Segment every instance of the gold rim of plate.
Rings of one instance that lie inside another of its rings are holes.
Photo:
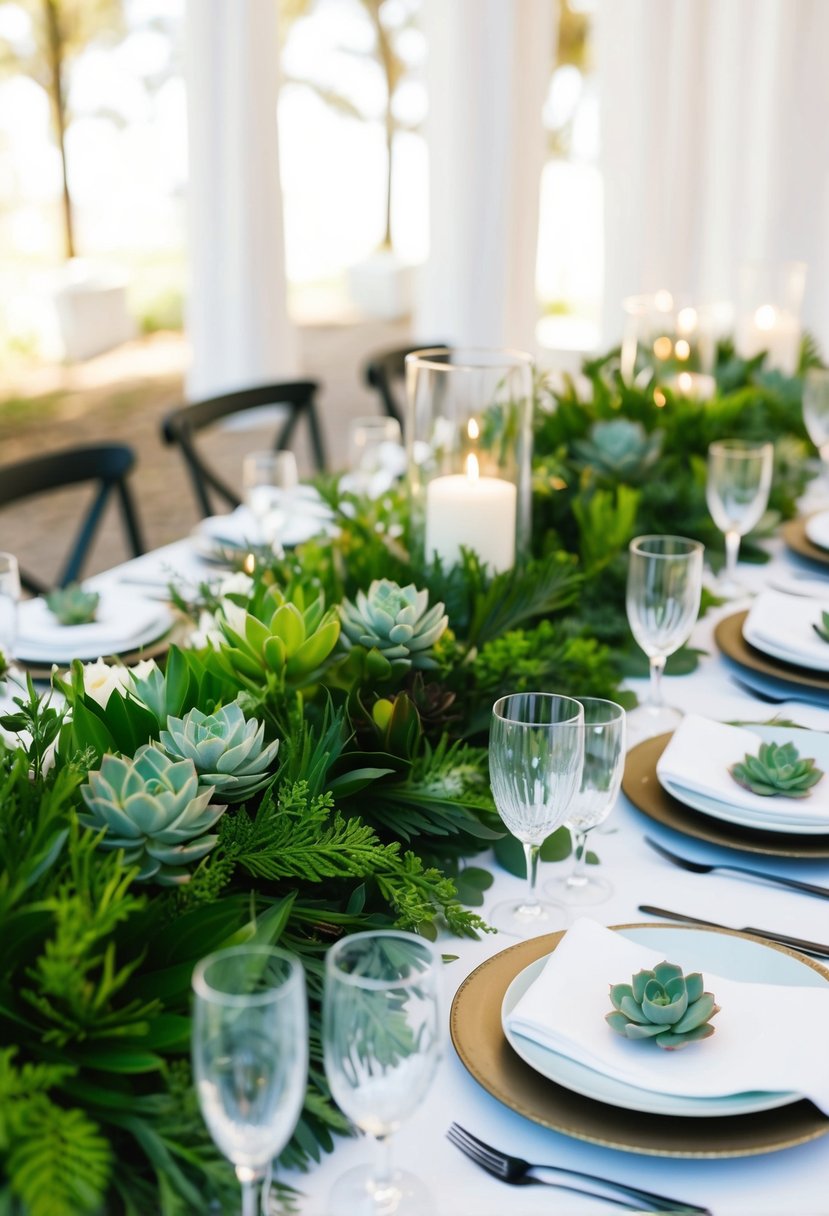
[[[517,943],[484,962],[467,977],[453,999],[449,1033],[463,1066],[482,1087],[505,1106],[540,1125],[593,1144],[651,1156],[683,1158],[724,1158],[749,1156],[796,1146],[828,1134],[829,1121],[810,1101],[802,1100],[777,1109],[742,1115],[696,1118],[656,1115],[614,1107],[583,1096],[541,1076],[515,1054],[505,1038],[501,1024],[501,1002],[511,982],[527,966],[554,950],[564,935],[560,932]],[[829,970],[794,950],[762,942],[771,949],[777,949],[816,969],[829,983]],[[616,929],[647,927],[700,931],[698,926],[639,924],[611,926]],[[704,930],[757,941],[746,934],[727,930]]]
[[[718,845],[763,855],[807,859],[829,859],[829,835],[806,836],[798,834],[772,833],[757,829],[735,825],[707,815],[686,805],[666,791],[657,780],[656,765],[671,737],[671,732],[648,739],[632,748],[627,756],[621,789],[632,804],[651,819],[690,837]]]
[[[745,640],[742,630],[749,611],[742,611],[722,619],[715,628],[714,635],[716,643],[723,654],[740,665],[756,672],[782,680],[794,685],[829,692],[829,673],[824,674],[777,659],[758,650]]]
[[[825,566],[829,565],[829,550],[825,549],[811,541],[806,532],[807,521],[812,517],[811,515],[787,521],[781,526],[781,535],[786,546],[793,552],[812,561]]]

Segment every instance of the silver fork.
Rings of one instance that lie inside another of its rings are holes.
[[[513,1185],[541,1184],[603,1200],[627,1210],[681,1213],[693,1213],[699,1216],[711,1216],[708,1209],[676,1200],[623,1183],[567,1168],[543,1164],[533,1164],[525,1160],[502,1152],[488,1145],[454,1122],[446,1134],[450,1142],[480,1167],[497,1179]],[[599,1185],[606,1190],[599,1192],[561,1182],[562,1177]]]
[[[674,853],[650,837],[645,836],[644,840],[650,847],[664,858],[675,865],[693,873],[706,874],[717,871],[724,871],[757,878],[772,884],[803,892],[823,898],[829,898],[829,888],[780,875],[771,874],[750,867],[727,864],[707,864],[690,860]]]

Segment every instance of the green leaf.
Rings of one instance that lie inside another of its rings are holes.
[[[526,866],[523,845],[512,835],[504,837],[495,843],[494,850],[496,858],[503,868],[516,877],[526,878]],[[572,848],[570,834],[567,828],[562,827],[545,839],[540,849],[540,860],[547,862],[561,861],[569,856]]]

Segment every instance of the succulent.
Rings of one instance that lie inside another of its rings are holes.
[[[355,602],[345,600],[341,608],[344,645],[348,648],[358,645],[368,650],[376,649],[385,659],[401,668],[431,669],[438,666],[430,651],[449,623],[441,602],[428,609],[428,590],[418,591],[413,584],[403,587],[387,579],[372,581],[367,594],[359,590]]]
[[[62,626],[72,626],[92,623],[95,619],[100,597],[98,593],[84,590],[80,584],[74,583],[63,588],[57,589],[46,595],[45,601],[49,609]]]
[[[821,625],[813,624],[814,630],[823,641],[829,642],[829,612],[823,611],[821,614]]]
[[[684,975],[680,966],[664,961],[649,970],[641,970],[632,976],[630,984],[623,983],[610,986],[610,998],[615,1010],[606,1015],[606,1021],[615,1032],[631,1040],[653,1039],[659,1047],[669,1050],[681,1049],[691,1042],[709,1037],[715,1031],[709,1020],[719,1012],[713,994],[704,992],[704,980],[699,972]]]
[[[628,482],[641,480],[660,455],[662,440],[662,432],[657,430],[648,435],[641,423],[621,418],[597,422],[591,428],[589,439],[574,442],[574,449],[580,460],[603,475]]]
[[[154,745],[140,747],[132,759],[106,754],[99,770],[91,771],[81,792],[89,813],[79,816],[81,822],[92,830],[105,832],[99,847],[124,850],[125,865],[140,865],[139,880],[153,879],[164,886],[189,882],[188,864],[201,859],[213,848],[219,837],[208,833],[227,808],[223,805],[208,805],[215,789],[201,786],[192,760],[173,761]]]
[[[791,742],[780,745],[771,742],[760,744],[758,757],[746,754],[744,760],[731,766],[729,772],[736,782],[753,793],[764,796],[783,795],[794,798],[804,798],[809,796],[812,788],[823,777],[823,771],[816,767],[814,758],[800,758],[798,751]]]
[[[271,764],[279,746],[278,740],[266,745],[263,741],[264,725],[253,719],[246,719],[238,703],[233,702],[208,715],[196,708],[191,709],[184,718],[168,717],[167,729],[160,732],[160,745],[171,758],[192,760],[201,781],[214,787],[217,794],[232,801],[244,799],[268,782]]]
[[[223,600],[217,620],[225,641],[219,653],[247,687],[261,688],[263,676],[274,675],[281,682],[295,687],[307,683],[330,655],[340,635],[340,625],[335,609],[326,610],[322,593],[307,603],[303,587],[295,587],[288,596],[274,586],[259,588],[246,609],[227,599]]]

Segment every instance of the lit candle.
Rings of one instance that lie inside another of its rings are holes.
[[[427,561],[436,555],[450,568],[458,563],[462,546],[472,550],[497,573],[510,569],[515,563],[515,542],[517,491],[514,484],[504,479],[480,476],[477,457],[471,453],[467,456],[465,474],[441,476],[429,482],[426,492],[425,546]]]
[[[679,396],[707,400],[714,396],[716,391],[716,379],[711,375],[697,372],[681,371],[676,375],[663,381],[663,387],[667,388]]]
[[[767,303],[757,308],[754,313],[741,318],[737,331],[737,350],[745,358],[750,359],[764,351],[768,352],[765,365],[770,369],[776,369],[787,375],[795,375],[799,359],[801,334],[799,322],[794,314],[780,310]]]

